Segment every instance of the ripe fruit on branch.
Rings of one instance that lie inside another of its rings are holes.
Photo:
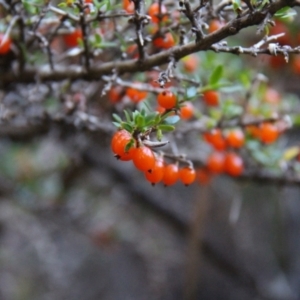
[[[153,23],[159,23],[161,21],[166,21],[168,20],[168,16],[164,15],[161,19],[158,17],[159,13],[159,3],[156,3],[156,2],[151,5],[150,6],[148,12],[149,16],[150,16]],[[161,14],[165,14],[167,11],[166,7],[162,4],[161,5]]]
[[[216,19],[214,19],[209,23],[209,27],[208,32],[211,33],[218,30],[224,26],[224,22],[222,22]]]
[[[183,67],[186,72],[191,73],[195,71],[196,71],[199,66],[199,59],[197,55],[193,54],[187,56],[182,59]]]
[[[194,113],[194,107],[192,103],[190,102],[185,102],[180,108],[180,115],[181,119],[187,120],[193,117]]]
[[[153,43],[155,47],[164,49],[168,49],[174,46],[175,45],[175,41],[171,33],[169,32],[168,32],[162,37],[158,37],[153,40]]]
[[[133,103],[138,103],[146,98],[148,92],[139,90],[129,87],[131,88],[127,88],[126,93],[126,94],[130,99]]]
[[[153,152],[149,147],[145,146],[141,146],[139,147],[133,148],[132,155],[132,160],[136,168],[141,171],[146,172],[151,172],[153,167],[154,167],[155,163],[156,160]]]
[[[134,3],[132,1],[128,0],[123,0],[123,9],[128,13],[134,13],[135,8],[134,7]]]
[[[81,29],[77,28],[78,29],[75,29],[70,33],[63,35],[63,38],[66,45],[71,48],[73,47],[77,47],[79,45],[79,41],[82,40],[82,33]]]
[[[262,142],[266,144],[270,144],[274,142],[278,139],[279,135],[279,131],[276,125],[271,123],[263,123],[262,125],[261,123],[259,130],[260,130],[260,134],[259,137]]]
[[[115,86],[110,89],[108,93],[108,97],[111,103],[114,104],[118,102],[122,99],[123,90],[122,87],[118,86]]]
[[[225,158],[224,153],[220,152],[213,152],[208,156],[207,163],[207,168],[209,171],[210,172],[216,174],[222,173],[224,170],[224,164]]]
[[[227,134],[225,139],[228,146],[234,148],[240,148],[244,145],[245,139],[243,131],[240,129],[231,129]]]
[[[179,177],[183,184],[187,186],[191,184],[195,181],[196,176],[196,172],[195,172],[194,168],[189,167],[185,167],[179,170]]]
[[[132,138],[131,134],[127,131],[123,129],[118,131],[117,131],[114,135],[111,142],[111,148],[113,152],[117,157],[119,159],[125,161],[131,160],[133,156],[133,151],[134,147],[132,147],[127,151],[126,152],[126,147],[128,144],[132,139]]]
[[[222,151],[226,149],[226,142],[220,129],[213,129],[212,131],[204,133],[203,135],[205,140],[217,150],[220,151]]]
[[[1,33],[0,34],[0,55],[2,55],[6,54],[10,51],[11,45],[11,41],[10,37],[6,37],[5,34]]]
[[[151,172],[145,172],[145,176],[148,181],[153,185],[161,181],[163,177],[164,171],[164,164],[163,159],[159,157],[155,161],[154,167],[153,165]]]
[[[219,104],[219,93],[215,91],[211,90],[210,90],[203,93],[203,99],[206,104],[206,105],[211,106],[218,106]]]
[[[179,169],[177,164],[169,164],[164,167],[164,173],[162,181],[163,182],[165,186],[169,186],[175,184],[177,181],[179,177]]]
[[[242,174],[244,167],[243,161],[241,157],[237,154],[233,152],[229,152],[225,154],[224,168],[225,172],[230,175],[236,177]]]
[[[175,95],[170,91],[164,91],[160,93],[159,93],[157,97],[157,101],[160,106],[166,109],[171,109],[175,107],[177,103],[177,100]]]

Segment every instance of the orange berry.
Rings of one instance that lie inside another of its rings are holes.
[[[213,129],[212,131],[204,133],[203,135],[205,140],[215,148],[216,150],[221,151],[225,150],[226,148],[226,142],[224,138],[220,129]]]
[[[150,5],[148,12],[148,14],[151,18],[153,23],[159,23],[161,21],[166,21],[168,20],[168,16],[164,15],[161,19],[158,17],[159,13],[159,3],[152,3],[154,4]],[[162,3],[161,8],[161,14],[163,14],[167,13],[167,9],[166,8]]]
[[[203,93],[203,99],[206,104],[206,105],[211,106],[218,106],[219,104],[219,93],[215,91],[211,90],[209,91],[207,91]]]
[[[226,153],[225,158],[224,165],[224,169],[226,173],[230,175],[235,177],[241,175],[242,171],[243,173],[244,166],[242,158],[237,154],[233,152],[228,152],[230,153]]]
[[[135,7],[134,8],[134,3],[132,1],[128,0],[123,0],[123,9],[128,13],[134,13]]]
[[[196,176],[197,180],[200,184],[201,185],[206,185],[210,182],[211,178],[211,177],[207,169],[205,168],[201,168],[196,171]]]
[[[156,160],[153,152],[149,147],[145,146],[139,146],[141,147],[134,148],[133,155],[132,159],[134,164],[137,169],[141,171],[146,172],[146,171],[151,172],[152,168],[154,167],[155,163]]]
[[[139,90],[132,88],[127,88],[126,93],[126,94],[130,99],[133,103],[137,103],[145,99],[147,95],[147,93],[148,92]]]
[[[193,117],[194,113],[194,107],[192,103],[190,102],[185,102],[183,106],[180,107],[180,115],[181,119],[187,120]]]
[[[179,177],[183,184],[187,186],[191,184],[195,181],[196,175],[196,173],[194,169],[190,167],[185,167],[179,170]]]
[[[171,109],[175,107],[177,103],[177,100],[175,95],[170,91],[164,91],[160,93],[159,93],[157,97],[157,101],[160,106],[166,109]]]
[[[228,146],[234,148],[240,148],[244,145],[245,141],[245,139],[243,131],[239,129],[232,129],[234,130],[230,130],[226,136],[226,138],[225,139]]]
[[[126,146],[130,141],[132,138],[131,134],[127,131],[123,129],[118,131],[114,134],[114,135],[111,142],[111,148],[113,152],[120,160],[127,161],[132,159],[133,151],[134,147],[130,148],[128,152],[125,151]]]
[[[161,181],[163,177],[164,171],[164,163],[162,158],[157,158],[155,161],[155,163],[151,171],[152,172],[145,172],[145,176],[148,181],[153,185]]]
[[[164,167],[164,173],[163,178],[162,180],[165,186],[169,186],[175,184],[179,177],[179,172],[178,165],[176,164],[169,164]]]
[[[269,123],[264,123],[262,124],[261,124],[259,129],[260,131],[260,135],[259,137],[262,142],[266,144],[270,144],[274,142],[278,139],[279,135],[279,131],[275,124]]]
[[[273,88],[269,87],[268,87],[265,92],[263,99],[264,101],[269,103],[272,104],[278,104],[280,102],[281,98],[281,96],[279,92]]]
[[[75,29],[70,33],[63,35],[63,38],[66,45],[71,48],[73,47],[77,47],[79,45],[79,41],[82,40],[82,33],[81,29]]]
[[[207,168],[209,171],[210,172],[216,174],[222,173],[224,170],[224,164],[225,158],[224,153],[220,152],[213,152],[208,156],[207,163]]]
[[[0,33],[0,55],[2,55],[6,54],[10,51],[11,45],[11,41],[10,37],[4,37],[6,36],[2,33]]]
[[[212,19],[214,20],[210,20],[212,21],[210,22],[208,32],[211,33],[218,30],[224,26],[224,22],[222,22],[216,19]]]
[[[187,56],[182,59],[183,67],[186,72],[191,73],[195,71],[196,71],[199,66],[199,59],[197,55],[193,54]]]
[[[108,93],[108,97],[111,103],[115,104],[116,103],[120,101],[121,101],[122,97],[123,91],[122,87],[118,86],[114,87],[112,87]]]
[[[175,45],[175,41],[171,33],[169,32],[168,32],[163,36],[165,37],[158,37],[153,40],[153,43],[155,47],[164,49],[168,49],[174,46]]]

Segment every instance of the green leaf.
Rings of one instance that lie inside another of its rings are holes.
[[[125,117],[127,122],[131,122],[131,118],[129,112],[126,110],[124,110]]]
[[[130,149],[131,148],[134,146],[134,141],[135,143],[134,139],[132,139],[126,144],[125,149],[126,154]]]
[[[158,126],[158,129],[162,131],[167,131],[169,132],[174,130],[175,128],[174,126],[166,124],[162,124]]]
[[[112,124],[118,128],[120,128],[121,124],[117,122],[112,122]]]
[[[223,74],[223,67],[224,66],[221,65],[217,66],[211,75],[209,79],[209,83],[210,85],[214,85],[218,83],[221,78]]]
[[[166,124],[176,124],[180,119],[180,117],[176,115],[174,116],[170,116],[168,117],[164,120]]]
[[[289,7],[283,7],[282,9],[278,10],[275,14],[276,17],[282,19],[289,18],[294,16],[298,14],[297,13],[294,9],[292,9]]]
[[[144,117],[140,114],[139,113],[135,119],[135,122],[138,128],[142,129],[144,127],[145,121]]]
[[[98,45],[100,45],[102,41],[102,40],[101,36],[97,33],[95,35],[95,40]]]
[[[113,112],[112,116],[114,119],[116,121],[120,123],[122,122],[122,120],[119,115],[118,115],[114,113]]]
[[[121,127],[131,133],[133,130],[133,126],[129,125],[131,124],[125,123],[120,124],[123,126]]]
[[[162,132],[159,128],[156,133],[156,137],[158,141],[161,141],[163,136],[162,133]]]

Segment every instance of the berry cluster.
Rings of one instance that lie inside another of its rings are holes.
[[[131,160],[136,168],[144,173],[147,180],[153,185],[154,185],[162,181],[165,186],[169,186],[175,184],[179,180],[185,185],[187,186],[194,182],[196,176],[196,172],[192,166],[185,166],[179,169],[178,163],[165,164],[163,156],[156,153],[149,147],[136,140],[131,133],[123,129],[121,129],[114,134],[111,143],[111,149],[117,158],[123,161],[127,161]]]

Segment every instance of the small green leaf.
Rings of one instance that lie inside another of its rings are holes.
[[[122,128],[126,130],[131,133],[133,130],[133,128],[130,124],[126,123],[122,123]]]
[[[169,132],[174,130],[175,128],[174,126],[166,124],[162,124],[158,126],[158,129],[162,131],[167,131]]]
[[[134,146],[134,139],[132,139],[126,144],[125,149],[126,154],[130,149],[131,148]]]
[[[156,133],[156,137],[158,141],[161,141],[163,136],[162,133],[162,132],[159,128]]]
[[[138,114],[135,119],[135,122],[138,128],[142,129],[144,126],[145,122],[145,118],[140,114]]]
[[[218,83],[221,78],[223,74],[223,67],[224,66],[221,65],[217,66],[211,75],[209,79],[209,83],[210,85],[214,85]]]
[[[120,123],[122,122],[122,119],[118,116],[120,115],[118,115],[114,113],[113,112],[112,116],[114,119],[116,121]]]
[[[129,112],[126,110],[124,110],[125,117],[127,122],[131,122],[131,118]]]
[[[112,122],[112,124],[118,128],[120,128],[121,124],[120,126],[120,123],[116,122]]]

